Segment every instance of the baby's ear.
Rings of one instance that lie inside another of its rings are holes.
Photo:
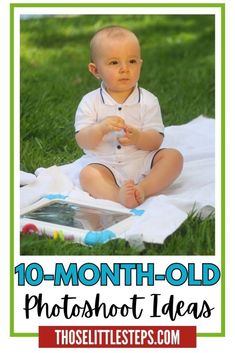
[[[100,77],[98,73],[98,71],[96,65],[93,63],[89,63],[88,65],[88,69],[90,73],[94,75],[98,80]]]

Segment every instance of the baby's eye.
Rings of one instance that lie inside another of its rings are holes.
[[[129,62],[131,64],[136,64],[137,62],[137,60],[135,59],[130,59]]]
[[[118,65],[118,61],[117,60],[113,60],[109,62],[109,65]]]

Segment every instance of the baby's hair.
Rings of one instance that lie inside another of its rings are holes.
[[[105,36],[110,39],[121,38],[127,35],[132,35],[136,40],[139,44],[139,41],[137,37],[133,32],[126,28],[121,26],[116,25],[112,25],[103,28],[97,31],[93,36],[90,42],[90,58],[91,62],[94,62],[96,51],[97,53],[97,49],[99,46],[99,40],[103,37],[101,36]]]

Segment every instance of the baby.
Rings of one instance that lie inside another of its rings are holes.
[[[79,104],[76,114],[75,122],[76,140],[78,144],[84,151],[85,155],[83,159],[85,165],[80,174],[80,183],[82,188],[95,198],[107,199],[120,203],[128,208],[134,208],[141,204],[146,198],[159,193],[168,187],[180,174],[183,164],[183,158],[178,150],[165,148],[160,149],[164,136],[164,127],[162,121],[161,112],[158,100],[153,94],[138,86],[138,82],[143,62],[141,58],[140,44],[135,34],[127,29],[119,26],[111,26],[102,29],[95,34],[90,43],[91,61],[88,66],[89,72],[101,81],[101,87],[85,95]]]

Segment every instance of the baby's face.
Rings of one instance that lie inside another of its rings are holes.
[[[140,49],[137,40],[131,35],[128,35],[112,39],[106,37],[101,40],[95,60],[98,75],[103,80],[105,87],[109,94],[115,98],[118,94],[122,94],[127,97],[132,91],[139,79],[142,61],[140,57]]]

